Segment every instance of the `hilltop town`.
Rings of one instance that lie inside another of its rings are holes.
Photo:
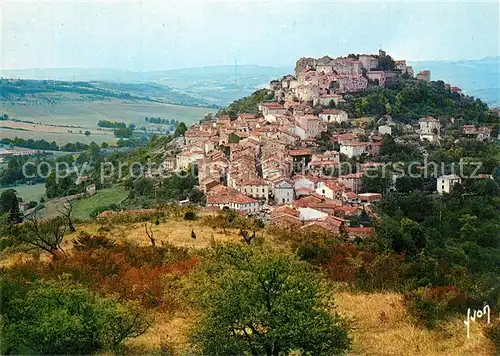
[[[207,195],[207,207],[215,209],[233,209],[243,214],[256,216],[277,225],[296,226],[301,229],[319,229],[337,233],[344,230],[351,238],[372,233],[372,228],[358,224],[352,227],[349,221],[363,219],[370,221],[378,217],[371,207],[373,202],[381,199],[384,191],[396,191],[396,181],[402,175],[387,171],[390,176],[385,188],[372,191],[362,185],[367,172],[378,170],[387,163],[381,157],[380,151],[384,140],[397,145],[408,144],[421,153],[439,144],[446,132],[484,140],[490,139],[492,129],[486,125],[468,124],[461,118],[442,118],[423,116],[412,122],[395,121],[388,114],[354,118],[347,102],[360,93],[373,93],[382,88],[399,87],[406,81],[431,83],[431,73],[427,70],[414,74],[412,67],[407,65],[405,60],[394,60],[381,49],[377,55],[359,55],[351,54],[346,57],[301,58],[296,62],[295,73],[270,82],[268,89],[264,91],[265,99],[258,103],[258,112],[221,112],[215,117],[210,117],[190,127],[185,134],[180,150],[175,156],[170,154],[166,156],[162,167],[168,171],[183,171],[193,164],[198,167],[200,189]],[[449,193],[454,183],[460,182],[460,176],[439,172],[432,176],[435,192]],[[464,98],[461,89],[438,81],[439,90],[455,98]]]

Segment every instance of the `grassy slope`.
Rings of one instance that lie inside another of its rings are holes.
[[[114,203],[118,203],[124,199],[128,195],[124,188],[120,187],[114,187],[112,188],[98,190],[95,195],[84,199],[75,200],[74,204],[74,208],[73,217],[80,219],[88,219],[90,214],[94,208],[102,206],[106,206]]]
[[[384,293],[358,294],[349,292],[337,291],[335,297],[338,312],[351,320],[353,328],[351,335],[353,339],[352,353],[359,355],[494,355],[495,351],[492,343],[484,337],[477,323],[471,323],[471,339],[467,339],[462,318],[451,320],[431,331],[412,324],[403,307],[401,295],[396,293]],[[197,321],[199,314],[194,310],[182,309],[170,314],[158,312],[153,326],[144,334],[137,338],[128,340],[126,344],[133,352],[150,353],[165,345],[176,354],[184,354],[189,351],[187,335],[189,328]],[[173,245],[196,249],[209,247],[212,243],[222,243],[241,240],[237,230],[227,230],[227,234],[223,234],[221,230],[213,230],[199,221],[184,221],[177,219],[172,219],[153,227],[157,243],[169,241]],[[131,241],[144,245],[150,244],[141,223],[122,226],[116,225],[105,234],[119,240]],[[83,230],[96,234],[100,226],[96,223],[78,225],[78,230]],[[16,260],[23,259],[22,254],[0,261],[0,266],[8,266]],[[78,233],[68,236],[64,247],[67,251],[71,246],[71,241]],[[194,230],[197,236],[196,240],[191,239],[191,230]]]
[[[48,219],[60,215],[61,210],[64,210],[64,206],[68,199],[72,201],[73,207],[73,212],[72,217],[80,219],[89,219],[89,215],[94,208],[120,202],[128,195],[124,188],[120,187],[114,187],[112,188],[98,190],[94,196],[80,199],[75,199],[76,196],[71,196],[52,199],[44,203],[45,207],[37,213],[40,219]]]
[[[365,355],[461,355],[469,354],[480,355],[493,355],[495,351],[491,342],[485,338],[477,324],[471,325],[471,338],[467,341],[463,320],[458,318],[445,323],[440,327],[430,331],[412,324],[402,305],[402,295],[395,293],[356,294],[348,292],[336,292],[335,297],[338,312],[352,320],[354,328],[352,332],[354,354]],[[187,331],[197,318],[197,312],[190,310],[182,310],[170,317],[165,317],[165,314],[158,314],[154,326],[143,335],[126,343],[131,347],[138,350],[151,351],[167,344],[180,354],[188,351],[187,342]],[[159,242],[164,241],[179,246],[190,248],[207,248],[214,242],[241,241],[237,230],[229,230],[226,236],[219,230],[215,231],[199,222],[191,222],[171,220],[154,228],[155,237]],[[127,227],[119,227],[107,234],[142,244],[150,244],[141,224],[135,224]],[[90,232],[96,233],[99,225],[93,224],[85,227]],[[195,232],[198,238],[194,241],[190,236],[192,228]]]
[[[39,201],[41,197],[45,196],[45,183],[33,185],[21,185],[13,187],[8,187],[0,189],[0,193],[7,189],[15,189],[20,197],[26,202],[33,201]]]
[[[8,138],[12,139],[18,137],[26,140],[30,139],[37,140],[43,139],[49,142],[55,141],[59,145],[63,145],[67,143],[72,143],[79,142],[89,144],[93,141],[100,145],[104,142],[106,142],[111,145],[116,143],[117,139],[113,136],[109,135],[94,135],[86,136],[82,134],[74,133],[66,133],[44,132],[35,131],[13,130],[0,128],[0,138]]]
[[[128,124],[134,124],[138,126],[146,126],[145,117],[159,117],[183,121],[190,124],[200,120],[207,113],[216,111],[211,109],[180,106],[150,102],[129,102],[114,100],[115,101],[85,102],[36,105],[10,105],[0,104],[0,113],[5,113],[15,119],[34,121],[45,123],[64,125],[74,125],[95,128],[99,120],[103,120],[122,121]]]

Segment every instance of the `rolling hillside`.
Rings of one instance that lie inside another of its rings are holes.
[[[47,103],[51,104],[69,102],[86,102],[112,100],[117,100],[155,102],[188,106],[205,107],[211,106],[204,101],[179,92],[167,86],[158,84],[127,84],[100,82],[45,80],[21,79],[2,79],[0,82],[0,102],[19,104],[32,104]]]
[[[158,89],[165,95],[164,91],[169,89],[169,95],[179,95],[183,93],[189,96],[193,101],[206,102],[213,104],[224,106],[239,98],[249,95],[257,89],[267,85],[270,80],[280,77],[293,71],[293,67],[270,67],[253,65],[239,66],[225,65],[227,66],[212,66],[169,70],[161,71],[137,72],[107,69],[92,69],[70,68],[2,70],[1,76],[11,78],[44,80],[49,79],[67,81],[94,81],[103,88],[116,90],[119,88],[132,94],[143,93],[138,96],[155,96],[147,93],[158,94]],[[172,103],[186,105],[178,100]],[[115,84],[117,83],[133,83],[131,84]]]
[[[3,77],[31,79],[53,79],[71,81],[103,81],[114,83],[154,83],[169,87],[171,91],[177,94],[184,93],[195,99],[217,105],[224,106],[235,100],[249,95],[257,89],[265,86],[271,80],[293,72],[293,67],[287,66],[274,67],[253,65],[236,66],[230,65],[156,71],[138,72],[109,69],[56,68],[48,69],[38,69],[2,70],[1,74]],[[443,61],[425,61],[415,62],[409,61],[416,71],[431,69],[433,79],[440,79],[462,88],[465,93],[478,97],[492,106],[500,106],[500,57],[489,57],[478,60]],[[158,89],[151,85],[147,87],[153,94]],[[130,92],[135,92],[134,88],[129,88]],[[109,83],[104,87],[111,88]]]

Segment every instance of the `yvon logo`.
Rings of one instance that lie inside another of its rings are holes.
[[[487,322],[489,325],[490,321],[490,309],[489,305],[485,305],[483,309],[475,310],[473,310],[472,316],[471,314],[471,310],[469,307],[467,310],[467,320],[463,321],[466,326],[467,333],[467,337],[469,340],[470,336],[470,320],[475,321],[477,316],[477,318],[481,318],[485,315],[487,315]]]

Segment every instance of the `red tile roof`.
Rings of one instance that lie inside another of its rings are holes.
[[[260,179],[254,179],[252,180],[244,180],[240,182],[240,185],[268,185],[264,180]]]
[[[310,149],[298,149],[296,150],[289,150],[289,155],[292,156],[299,156],[308,155],[312,155],[312,153]]]
[[[321,114],[330,114],[337,115],[341,114],[346,113],[345,111],[337,109],[326,109],[322,111]]]

